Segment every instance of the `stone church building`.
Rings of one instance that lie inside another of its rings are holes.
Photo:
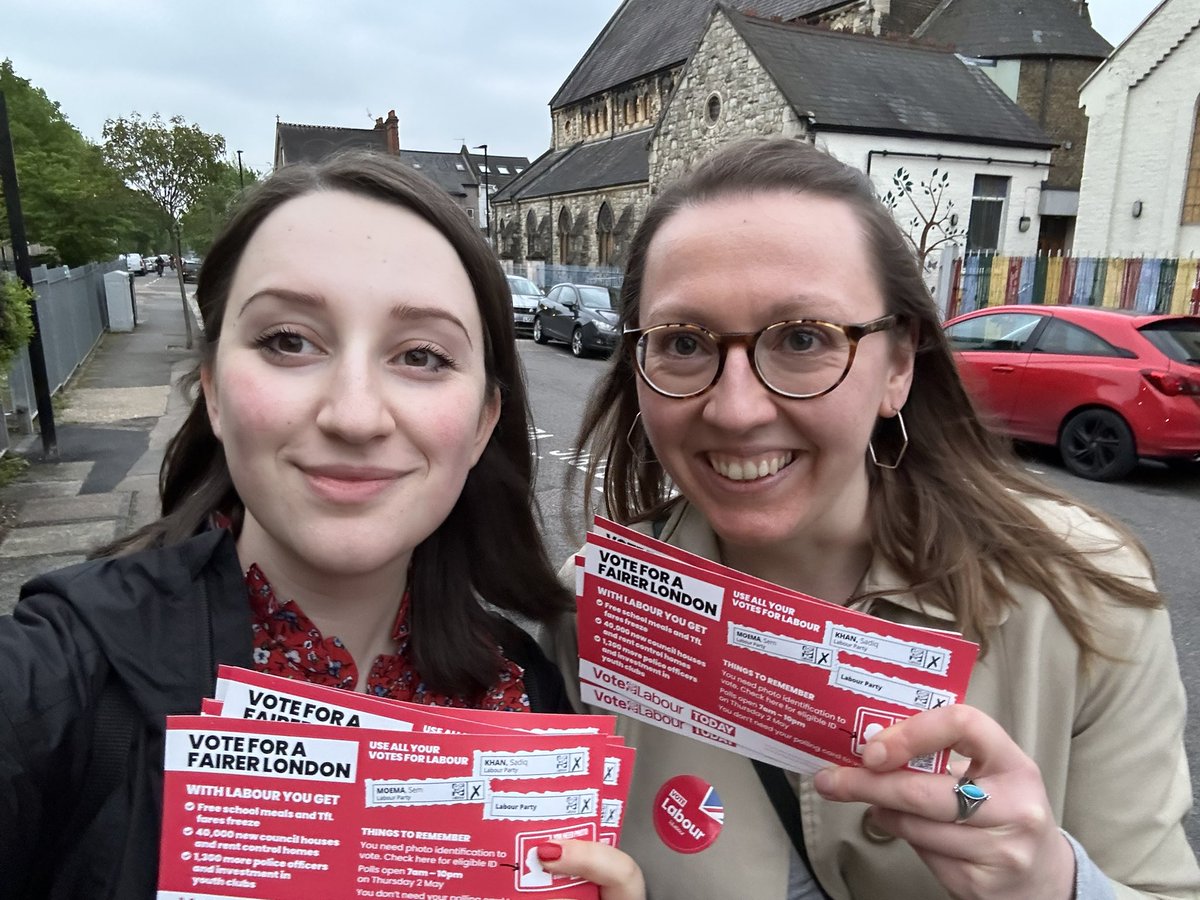
[[[952,185],[957,213],[941,225],[949,238],[969,244],[971,210],[985,210],[990,224],[976,239],[979,249],[1026,251],[1070,245],[1087,124],[1078,106],[1078,86],[1112,49],[1091,27],[1085,0],[725,0],[625,0],[551,99],[552,146],[493,198],[498,250],[505,259],[593,266],[621,266],[649,198],[661,181],[685,169],[714,145],[750,134],[785,134],[812,141],[871,174],[883,195],[901,157],[917,176],[926,160],[961,156]]]

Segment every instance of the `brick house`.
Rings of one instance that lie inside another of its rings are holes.
[[[378,116],[374,128],[366,129],[276,122],[274,168],[298,161],[316,162],[334,153],[350,149],[368,149],[395,155],[444,189],[480,228],[487,228],[489,207],[486,194],[495,194],[531,166],[527,157],[471,153],[465,145],[455,152],[409,150],[400,147],[399,120],[394,110],[390,110],[386,119]]]
[[[1087,119],[1079,108],[1079,87],[1111,52],[1111,45],[1092,28],[1085,0],[949,0],[912,33],[921,40],[950,47],[980,66],[1055,142],[1049,174],[1038,199],[1039,229],[1038,249],[1043,252],[1062,251],[1072,247],[1087,134]]]
[[[552,146],[525,175],[495,197],[501,254],[518,262],[529,259],[592,265],[622,265],[632,233],[661,175],[699,156],[680,133],[666,139],[659,127],[666,110],[675,103],[681,76],[713,22],[716,3],[693,0],[625,0],[551,100]],[[1091,59],[1087,72],[1107,54],[1107,44],[1092,30],[1083,0],[747,0],[721,4],[723,13],[753,10],[753,18],[778,23],[801,23],[886,38],[904,38],[963,53],[1040,125],[1038,139],[1043,147],[1059,143],[1068,132],[1073,154],[1084,143],[1079,123],[1061,124],[1059,113],[1064,108],[1078,121],[1075,91],[1085,72],[1069,87],[1078,59]],[[1072,210],[1078,182],[1043,164],[1034,190],[1028,190],[1024,176],[1012,194],[998,198],[1001,182],[991,182],[979,199],[1022,211],[1013,221],[1029,220],[1003,246],[1009,251],[1038,240],[1044,216]],[[775,127],[765,130],[761,104],[731,110],[722,131],[728,139],[745,133],[788,133],[811,136],[796,123],[785,125],[792,98],[776,84],[764,88],[779,112]],[[705,77],[739,90],[762,74],[741,69],[739,62]],[[864,98],[879,87],[863,67],[849,67],[845,87]],[[1061,242],[1069,235],[1070,223],[1050,223],[1048,238]],[[1045,205],[1042,188],[1070,193],[1056,204]],[[927,152],[944,152],[934,145],[953,134],[936,134]],[[974,195],[959,198],[959,209],[969,210]],[[752,47],[737,60],[760,60]],[[981,27],[979,20],[1004,24],[999,30]],[[989,108],[1001,103],[1002,98],[988,97]],[[930,84],[920,91],[929,101]],[[1042,93],[1035,91],[1040,73]]]
[[[1032,253],[1036,245],[1037,197],[1049,170],[1052,140],[977,67],[964,64],[953,51],[931,46],[809,26],[770,22],[718,6],[696,51],[679,74],[678,84],[652,137],[650,157],[650,184],[666,183],[723,143],[742,136],[783,134],[812,142],[870,175],[880,196],[893,189],[895,216],[920,250],[934,251],[941,243],[964,243],[974,250]],[[911,195],[896,196],[894,176],[913,182]],[[934,196],[923,195],[921,180],[927,181]]]
[[[1164,257],[1200,256],[1200,0],[1165,0],[1145,19],[1084,84],[1079,97],[1090,127],[1083,169],[1076,247],[1089,254]]]

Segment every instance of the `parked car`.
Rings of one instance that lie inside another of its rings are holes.
[[[944,327],[968,391],[991,428],[1019,440],[1057,446],[1068,469],[1081,477],[1097,480],[1119,479],[1131,471],[1140,457],[1175,461],[1200,459],[1200,317],[1144,314],[1090,307],[1021,305],[988,308],[951,319]]]
[[[196,279],[203,261],[198,257],[193,255],[183,257],[181,262],[183,277],[185,281]]]
[[[618,340],[617,328],[619,295],[619,289],[587,285],[565,283],[554,286],[540,303],[533,324],[533,340],[542,345],[553,339],[569,343],[573,356],[582,357],[593,352],[611,354]]]
[[[534,319],[540,303],[545,298],[543,292],[529,279],[521,276],[507,275],[507,280],[512,297],[512,305],[514,317],[514,326],[519,333],[532,332]]]
[[[138,253],[127,253],[124,255],[127,271],[131,272],[136,275],[145,275],[148,271],[148,266],[143,256]]]

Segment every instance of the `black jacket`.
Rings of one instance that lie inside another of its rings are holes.
[[[156,894],[165,716],[198,713],[202,698],[212,695],[218,663],[252,668],[252,624],[248,598],[233,539],[220,529],[167,548],[78,565],[39,577],[25,585],[13,616],[0,619],[0,898],[73,898],[135,900]],[[89,822],[79,821],[81,798],[91,798],[82,782],[96,771],[88,759],[96,729],[97,703],[110,681],[125,691],[136,711],[127,762],[117,770],[121,777]],[[515,626],[504,653],[525,669],[525,683],[534,711],[568,710],[560,674],[527,635]]]

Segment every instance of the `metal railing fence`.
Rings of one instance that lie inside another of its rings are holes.
[[[60,389],[92,351],[108,324],[103,278],[105,273],[124,268],[120,259],[71,269],[38,267],[33,270],[33,286],[36,294],[37,312],[51,393]],[[21,352],[10,368],[0,393],[0,403],[7,426],[0,440],[0,450],[7,445],[8,428],[27,433],[31,431],[36,412],[32,375],[27,350]]]

